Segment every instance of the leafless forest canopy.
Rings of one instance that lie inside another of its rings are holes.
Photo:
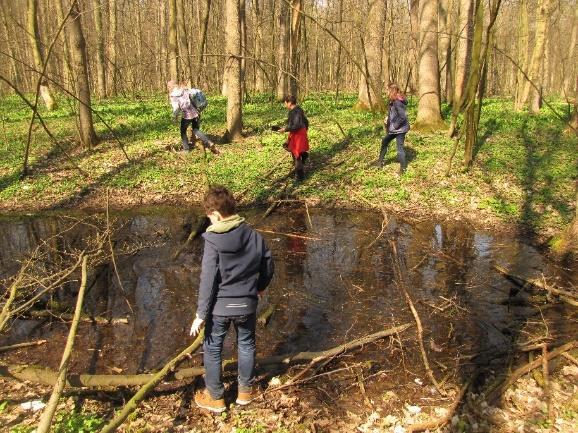
[[[467,71],[474,33],[474,19],[478,2],[465,0],[421,0],[424,16],[420,16],[419,0],[288,0],[235,0],[239,7],[243,85],[247,95],[256,92],[280,93],[296,87],[300,94],[329,91],[362,92],[362,68],[371,75],[376,87],[382,89],[388,82],[395,82],[412,93],[418,93],[419,56],[425,45],[437,42],[439,66],[440,98],[451,100],[462,69]],[[225,44],[227,22],[225,0],[80,0],[79,8],[86,45],[89,81],[92,94],[99,97],[161,91],[176,67],[179,78],[213,93],[222,92],[227,59]],[[576,79],[576,2],[571,0],[505,0],[501,5],[489,38],[486,95],[516,96],[525,74],[531,75],[532,63],[538,62],[539,77],[532,76],[545,95],[573,96]],[[52,41],[56,39],[47,63],[48,85],[57,92],[74,89],[73,42],[66,27],[57,35],[60,25],[72,2],[68,0],[2,0],[0,73],[24,92],[35,91],[40,66],[47,55]],[[438,11],[436,37],[427,39],[421,22],[427,13],[431,18],[431,6]],[[488,26],[492,9],[497,2],[482,3],[484,26]],[[31,8],[35,3],[37,22],[36,35],[30,26]],[[534,56],[534,51],[543,36],[543,54]],[[38,41],[40,59],[36,59],[31,37]],[[3,81],[0,85],[3,95],[12,89]],[[540,10],[546,13],[546,23],[540,21]]]

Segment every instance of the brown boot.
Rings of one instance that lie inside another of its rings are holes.
[[[237,400],[236,398],[236,403],[240,405],[246,405],[253,401],[257,396],[255,391],[252,387],[251,389],[239,390]]]
[[[195,392],[194,399],[197,406],[215,413],[220,413],[226,410],[226,407],[223,398],[219,399],[213,399],[210,395],[206,389]]]

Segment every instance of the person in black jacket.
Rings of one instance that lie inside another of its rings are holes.
[[[271,253],[260,234],[248,226],[235,210],[236,204],[232,195],[225,187],[213,187],[207,192],[203,203],[205,211],[212,224],[207,229],[203,236],[205,240],[196,316],[191,327],[191,335],[196,335],[205,323],[204,355],[205,379],[206,389],[195,394],[194,400],[199,407],[218,413],[227,410],[223,399],[224,389],[221,377],[221,354],[225,337],[232,322],[237,333],[238,351],[238,396],[235,403],[242,405],[250,403],[255,397],[253,386],[256,345],[255,341],[256,311],[260,294],[269,284],[274,274],[274,264]]]
[[[410,130],[409,122],[406,113],[406,109],[407,101],[397,85],[391,83],[388,88],[389,106],[388,115],[384,123],[384,127],[386,135],[382,140],[380,152],[376,165],[380,167],[384,166],[384,159],[390,142],[395,138],[397,147],[397,156],[400,163],[399,175],[403,174],[407,167],[407,161],[404,146],[405,135]]]
[[[297,180],[303,180],[305,176],[304,170],[304,166],[309,154],[309,144],[307,131],[309,126],[308,120],[302,108],[298,105],[295,96],[291,95],[286,95],[283,102],[288,110],[287,126],[277,130],[281,133],[289,132],[286,145],[286,149],[291,152],[294,163],[294,167],[295,175]]]

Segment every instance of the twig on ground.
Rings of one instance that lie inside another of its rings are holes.
[[[578,295],[568,291],[551,287],[546,283],[543,274],[542,276],[544,283],[539,278],[531,279],[527,279],[509,272],[505,269],[497,265],[494,265],[493,268],[509,280],[513,282],[517,285],[523,289],[529,286],[533,286],[539,289],[541,289],[555,295],[564,297],[574,301],[578,301]]]
[[[456,410],[463,398],[466,392],[470,385],[471,381],[467,381],[461,388],[454,399],[448,410],[447,414],[443,417],[426,422],[414,424],[409,426],[407,431],[410,433],[419,432],[427,430],[434,430],[440,428],[451,420]]]

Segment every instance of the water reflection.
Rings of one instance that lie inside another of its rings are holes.
[[[443,343],[443,352],[432,349],[432,357],[441,364],[449,364],[461,352],[484,354],[510,350],[520,338],[521,326],[537,311],[528,305],[514,305],[508,301],[512,284],[491,269],[493,264],[502,265],[521,275],[532,275],[538,270],[576,284],[576,276],[563,274],[544,259],[537,250],[519,239],[477,231],[465,224],[425,222],[413,226],[391,218],[381,237],[382,216],[374,213],[310,209],[310,221],[304,209],[298,206],[278,210],[259,225],[275,257],[277,270],[266,301],[278,306],[269,326],[258,331],[258,351],[261,356],[307,350],[322,350],[359,336],[413,320],[394,278],[389,240],[395,238],[403,262],[410,293],[426,327],[426,339],[433,349]],[[105,264],[91,274],[91,288],[85,311],[108,318],[129,317],[128,324],[106,325],[85,322],[80,326],[73,370],[109,373],[113,367],[130,373],[155,369],[189,342],[188,329],[195,308],[203,241],[197,241],[174,261],[171,256],[187,235],[185,228],[201,211],[170,208],[137,210],[116,215],[122,227],[114,239],[119,245],[126,240],[159,238],[159,242],[134,254],[116,256],[122,286],[111,265]],[[0,262],[4,278],[17,270],[17,259],[63,227],[61,216],[0,220]],[[48,345],[30,349],[30,359],[56,369],[68,327],[56,321],[24,319],[13,324],[11,331],[0,339],[3,344],[35,338],[49,338]],[[560,307],[543,312],[553,335],[572,334],[572,324],[564,323],[565,309]],[[364,354],[379,362],[391,362],[379,347],[368,349]],[[65,243],[73,246],[83,235],[81,229],[68,233]],[[247,213],[249,223],[260,221],[261,212],[256,210]],[[236,352],[231,338],[225,347],[225,358]],[[19,362],[18,354],[3,354],[5,362]],[[60,299],[72,306],[75,299],[64,291]],[[197,355],[190,363],[200,362]]]

